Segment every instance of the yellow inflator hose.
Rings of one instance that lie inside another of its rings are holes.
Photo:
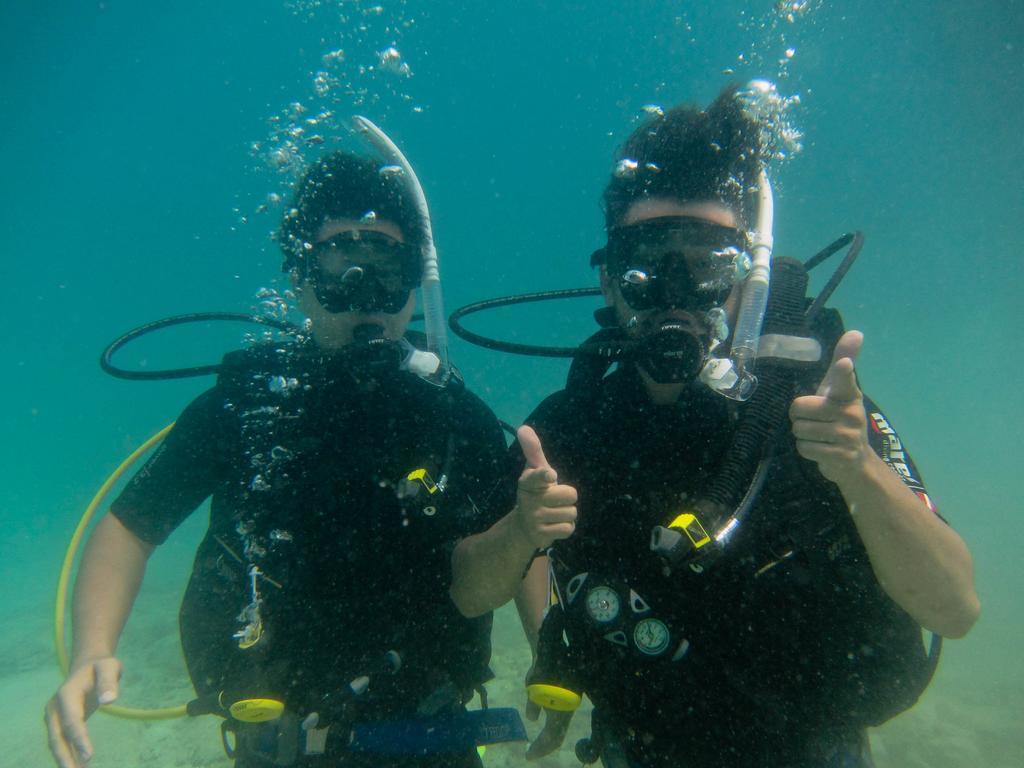
[[[86,508],[68,545],[59,576],[54,609],[54,637],[57,660],[62,674],[66,676],[69,669],[69,658],[65,640],[65,618],[67,595],[74,560],[82,539],[95,513],[111,489],[131,466],[165,436],[175,426],[172,422],[151,437],[124,460],[102,485]],[[186,708],[183,704],[178,706],[152,709],[107,705],[99,707],[100,711],[113,716],[129,719],[148,720],[171,719],[186,716]]]

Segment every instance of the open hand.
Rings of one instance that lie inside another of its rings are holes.
[[[863,343],[863,335],[857,331],[848,331],[838,340],[831,364],[818,387],[815,395],[795,398],[789,410],[797,450],[801,456],[815,462],[824,477],[837,483],[856,473],[872,453],[867,436],[867,421],[862,394],[857,384],[854,372],[854,363]]]
[[[87,732],[85,721],[99,706],[109,704],[117,698],[122,667],[121,662],[111,655],[90,660],[81,664],[71,671],[56,693],[46,705],[44,717],[48,732],[49,746],[58,766],[62,768],[85,768],[93,756],[93,748]]]
[[[516,520],[521,530],[536,549],[547,548],[553,541],[569,537],[575,531],[577,491],[571,486],[557,483],[557,474],[547,461],[540,441],[534,430],[528,426],[521,426],[517,432],[517,438],[526,459],[526,466],[518,481],[516,515]]]

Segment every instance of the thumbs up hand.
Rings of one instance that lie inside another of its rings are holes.
[[[514,516],[520,530],[536,549],[544,549],[556,540],[568,538],[575,531],[577,491],[571,486],[558,484],[556,472],[547,461],[540,441],[534,430],[528,426],[521,426],[517,432],[517,438],[526,460],[526,466],[518,481],[517,500]]]
[[[819,471],[828,479],[841,485],[843,481],[856,475],[866,459],[873,454],[867,438],[867,421],[862,394],[857,384],[854,372],[854,363],[863,343],[863,335],[857,331],[848,331],[841,337],[836,346],[832,361],[815,394],[795,398],[789,412],[797,450],[801,456],[817,463]]]

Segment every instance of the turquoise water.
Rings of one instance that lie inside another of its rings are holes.
[[[849,228],[866,231],[865,254],[833,300],[867,337],[860,370],[866,390],[883,405],[913,451],[935,501],[972,547],[985,615],[967,640],[948,643],[938,678],[922,704],[877,735],[881,766],[1019,766],[1024,764],[1024,670],[1017,651],[1022,631],[1019,554],[1024,546],[1020,507],[1021,262],[1024,71],[1024,4],[1011,0],[983,4],[799,2],[791,24],[772,2],[381,2],[307,2],[129,3],[111,2],[5,4],[0,9],[0,142],[4,155],[0,202],[0,247],[9,320],[2,389],[8,408],[0,456],[1,588],[6,619],[0,632],[0,723],[18,765],[46,764],[38,712],[59,680],[49,655],[49,602],[65,541],[97,485],[137,443],[172,419],[204,382],[129,384],[103,376],[95,361],[106,342],[130,327],[169,314],[212,309],[247,311],[260,287],[280,287],[279,254],[267,237],[281,211],[266,196],[286,193],[286,174],[268,164],[275,116],[287,127],[291,102],[333,109],[342,125],[352,113],[367,114],[399,142],[419,171],[433,210],[448,307],[504,293],[594,284],[586,259],[601,238],[599,196],[616,147],[651,105],[710,100],[729,79],[777,78],[781,91],[802,96],[795,119],[805,134],[803,151],[776,170],[777,252],[805,256]],[[156,558],[124,645],[127,703],[169,703],[187,691],[176,650],[174,607],[202,521],[200,513]],[[148,725],[96,719],[97,765],[221,765],[213,732],[199,722]],[[453,342],[453,358],[501,417],[515,423],[563,380],[563,364],[497,355]],[[523,340],[579,341],[589,330],[586,301],[507,311],[472,324]],[[241,340],[238,328],[170,333],[125,354],[124,362],[149,366],[213,360]],[[511,615],[499,623],[496,699],[518,703],[524,650]],[[412,74],[381,69],[377,53],[395,45]],[[352,145],[342,130],[320,125],[326,148]],[[513,761],[514,753],[496,750],[491,762]],[[573,764],[567,753],[547,764]]]

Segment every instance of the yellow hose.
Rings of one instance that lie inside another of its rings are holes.
[[[56,594],[54,616],[54,636],[57,661],[62,674],[66,676],[69,669],[69,657],[65,641],[65,619],[67,595],[74,560],[82,539],[95,513],[111,489],[134,463],[164,437],[175,426],[172,422],[151,437],[124,460],[102,485],[86,508],[68,545],[60,572]],[[106,705],[99,708],[104,713],[121,718],[143,720],[158,720],[182,717],[187,714],[185,705],[153,709],[135,708],[113,705]]]

